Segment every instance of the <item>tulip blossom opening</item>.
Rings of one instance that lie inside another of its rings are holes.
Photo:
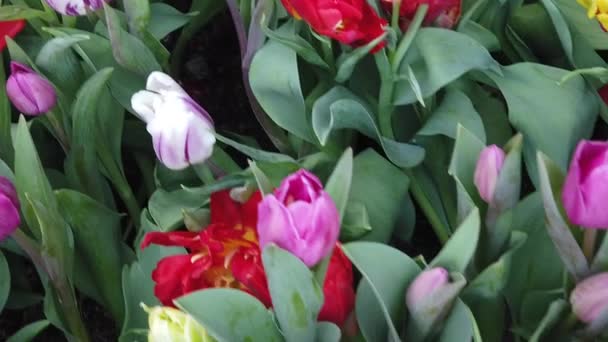
[[[143,309],[148,313],[148,323],[149,327],[148,334],[148,342],[180,342],[184,341],[195,342],[211,342],[216,341],[208,333],[205,328],[198,323],[193,317],[177,309],[170,307],[164,307],[158,306],[150,308],[142,304]]]
[[[95,11],[103,7],[104,2],[109,3],[111,0],[46,0],[47,4],[52,8],[58,12],[64,15],[73,16],[78,16],[85,15],[89,12]]]
[[[419,7],[424,4],[428,5],[428,9],[423,22],[423,26],[434,26],[449,29],[453,28],[459,20],[461,12],[461,0],[401,0],[399,11],[399,16],[401,20],[401,26],[405,31],[414,17]],[[386,11],[392,12],[393,0],[382,0],[382,4]]]
[[[273,243],[297,256],[309,267],[313,266],[331,252],[338,238],[340,227],[340,218],[336,206],[328,193],[324,191],[318,178],[306,170],[301,170],[284,179],[278,189],[272,194],[266,195],[259,207],[257,228],[262,248],[269,243]]]
[[[170,76],[160,72],[154,72],[148,77],[146,91],[140,91],[133,95],[131,100],[133,108],[143,121],[147,122],[147,130],[152,135],[154,149],[159,160],[170,169],[178,170],[183,169],[191,165],[204,162],[211,156],[216,139],[214,133],[213,121],[208,113],[191,98]]]
[[[55,90],[51,83],[26,65],[14,61],[10,63],[11,74],[6,83],[6,89],[7,95],[13,105],[23,114],[37,116],[48,112],[56,105],[57,97]]]
[[[505,153],[502,149],[495,145],[491,145],[483,149],[481,152],[477,162],[474,177],[474,183],[482,199],[488,203],[492,203],[496,186],[499,175],[504,163],[505,157]]]
[[[25,20],[19,19],[21,20],[7,21],[0,21],[0,52],[6,47],[6,36],[13,38],[22,31],[25,27]]]
[[[16,230],[20,224],[19,206],[19,202],[15,188],[9,179],[0,176],[0,241],[4,240],[8,236]]]
[[[608,228],[608,212],[605,208],[605,205],[608,200],[608,143],[599,141],[581,141],[577,147],[571,162],[563,188],[562,195],[563,204],[567,215],[571,222],[584,228],[599,228],[604,229]]]
[[[608,273],[600,273],[585,279],[577,285],[571,294],[570,301],[573,311],[580,320],[585,323],[591,323],[608,309]]]

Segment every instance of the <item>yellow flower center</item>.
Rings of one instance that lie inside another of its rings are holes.
[[[608,0],[577,0],[578,3],[587,9],[587,15],[589,19],[596,18],[600,23],[605,30],[608,30]]]

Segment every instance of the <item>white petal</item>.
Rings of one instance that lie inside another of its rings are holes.
[[[169,92],[173,91],[182,94],[186,94],[182,87],[168,75],[158,71],[156,71],[151,73],[148,77],[147,82],[146,89],[158,93],[162,93]]]
[[[133,109],[143,121],[148,122],[154,119],[155,114],[154,107],[155,100],[159,99],[160,95],[147,91],[139,91],[132,96],[131,101],[131,105]]]

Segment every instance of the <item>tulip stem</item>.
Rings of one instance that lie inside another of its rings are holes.
[[[401,65],[401,63],[413,41],[426,15],[428,8],[428,4],[423,4],[418,7],[415,15],[406,32],[404,36],[399,43],[396,51],[391,61],[392,66],[394,74],[397,74]]]
[[[594,255],[595,249],[595,245],[597,234],[597,229],[585,229],[584,234],[583,248],[583,252],[590,264],[591,262],[592,264]]]
[[[392,10],[391,25],[393,29],[397,32],[401,32],[399,30],[399,17],[401,4],[402,0],[394,0],[392,4]]]
[[[58,119],[54,112],[50,111],[46,116],[54,134],[65,153],[68,153],[70,148],[70,144],[66,133],[62,125]]]

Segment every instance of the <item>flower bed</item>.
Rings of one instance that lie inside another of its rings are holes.
[[[0,339],[10,341],[50,340],[91,341],[541,341],[602,340],[608,338],[608,212],[603,208],[606,199],[608,74],[604,50],[608,49],[608,2],[603,0],[400,0],[230,0],[154,1],[10,0],[0,7],[3,87],[0,94]]]

